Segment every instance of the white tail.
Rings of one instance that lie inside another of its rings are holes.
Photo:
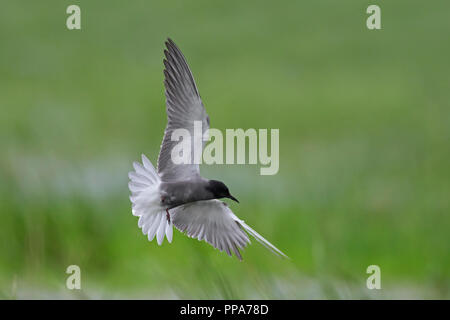
[[[172,242],[173,231],[171,218],[167,218],[165,209],[160,204],[160,197],[159,188],[161,181],[159,176],[152,164],[145,155],[142,155],[142,161],[143,165],[137,162],[132,163],[135,170],[128,173],[130,181],[128,185],[131,192],[130,199],[132,203],[132,214],[139,217],[138,225],[144,234],[148,235],[149,242],[156,236],[158,245],[161,245],[164,239],[165,234],[168,241]]]

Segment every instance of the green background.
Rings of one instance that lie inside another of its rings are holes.
[[[25,298],[313,298],[450,298],[450,148],[450,42],[449,1],[224,1],[7,1],[3,1],[0,17],[0,298]],[[255,241],[243,253],[243,263],[175,230],[173,243],[160,246],[143,236],[130,209],[127,172],[143,152],[155,163],[166,122],[162,69],[164,41],[169,35],[179,45],[189,62],[214,128],[276,128],[280,130],[280,170],[276,176],[260,176],[258,165],[202,165],[202,174],[224,181],[242,204],[229,203],[235,213],[292,258],[288,261],[277,258]],[[69,291],[65,286],[67,266],[74,264],[81,266],[82,290]],[[366,7],[375,3],[381,7],[382,31],[366,29]],[[70,31],[66,29],[66,7],[77,3],[81,8],[82,29]],[[381,290],[366,289],[366,268],[373,263],[381,268]]]

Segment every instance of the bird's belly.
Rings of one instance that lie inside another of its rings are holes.
[[[186,203],[191,202],[188,198],[184,197],[179,197],[172,194],[162,194],[161,197],[161,205],[169,209],[179,206]]]
[[[170,185],[165,185],[167,186],[161,185],[161,205],[162,205],[169,209],[179,206],[183,204],[195,201],[197,201],[193,198],[194,192],[188,185],[184,186],[178,186],[174,188]]]

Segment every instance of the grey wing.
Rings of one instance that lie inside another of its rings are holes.
[[[221,251],[224,251],[231,256],[233,252],[241,261],[242,259],[239,249],[243,249],[250,241],[247,235],[240,226],[240,221],[232,212],[226,204],[218,200],[208,200],[206,201],[199,201],[183,205],[175,208],[171,210],[172,220],[174,226],[180,231],[185,233],[190,237],[200,240],[204,240]]]
[[[165,77],[164,83],[165,89],[167,118],[168,122],[165,131],[158,159],[157,169],[163,181],[180,180],[188,179],[199,174],[199,157],[202,153],[203,147],[202,137],[209,128],[209,118],[204,107],[197,89],[193,76],[183,55],[179,49],[171,39],[168,39],[165,44],[168,49],[164,51],[165,55],[164,63],[165,67],[164,73]],[[172,141],[172,133],[177,129],[186,129],[191,138],[190,145],[190,158],[188,163],[177,164],[173,162],[171,156],[173,148],[182,141]],[[195,139],[194,134],[194,121],[202,125],[201,136]]]
[[[210,200],[193,202],[171,209],[173,225],[180,231],[185,233],[190,237],[200,240],[204,240],[221,251],[225,250],[229,256],[233,251],[237,257],[242,260],[239,250],[244,248],[250,241],[247,233],[253,237],[260,243],[277,256],[284,258],[290,258],[281,251],[242,220],[238,218],[224,202],[216,199]]]

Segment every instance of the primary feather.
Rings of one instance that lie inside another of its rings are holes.
[[[271,251],[277,255],[287,258],[287,256],[250,227],[243,221],[238,218],[224,202],[215,199],[213,200],[199,201],[183,205],[173,209],[172,214],[173,223],[176,228],[190,237],[205,241],[221,251],[225,251],[230,257],[232,251],[241,261],[242,259],[239,249],[244,249],[250,241],[246,231]]]
[[[199,159],[194,159],[194,152],[191,152],[191,158],[189,164],[176,164],[172,162],[171,154],[173,147],[180,141],[172,141],[172,133],[177,129],[183,129],[188,130],[191,138],[191,149],[197,148],[202,151],[203,145],[202,137],[194,136],[194,122],[198,121],[202,123],[202,136],[209,128],[209,118],[204,107],[192,74],[184,56],[172,40],[168,39],[166,43],[167,50],[164,51],[165,55],[164,63],[165,67],[164,73],[165,77],[164,83],[165,87],[167,120],[168,120],[160,150],[158,161],[158,171],[163,181],[185,180],[199,175]]]

